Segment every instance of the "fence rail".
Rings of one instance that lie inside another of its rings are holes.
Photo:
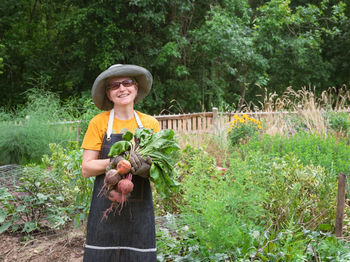
[[[234,115],[241,115],[245,114],[253,118],[260,120],[265,117],[273,115],[290,114],[296,114],[300,113],[297,111],[289,112],[291,111],[271,112],[218,112],[218,109],[214,107],[212,112],[193,113],[187,114],[162,115],[154,116],[160,123],[162,129],[172,129],[179,132],[199,132],[214,131],[226,126],[234,119]],[[336,111],[339,112],[345,112],[350,113],[350,109]]]

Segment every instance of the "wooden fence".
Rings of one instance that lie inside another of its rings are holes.
[[[281,112],[253,112],[249,113],[235,112],[218,112],[218,109],[214,107],[212,112],[208,112],[185,114],[163,115],[154,116],[160,123],[162,129],[172,129],[177,132],[189,133],[194,132],[212,132],[229,126],[229,122],[230,122],[234,119],[234,115],[242,116],[244,113],[250,117],[260,120],[265,117],[274,115],[289,114],[297,114],[300,112],[287,112],[289,111]],[[350,113],[350,109],[346,110],[342,110],[342,112]]]
[[[187,133],[188,132],[211,132],[218,129],[222,127],[228,126],[230,121],[234,120],[234,115],[242,115],[243,113],[225,112],[218,112],[218,108],[213,108],[212,112],[193,113],[187,114],[163,115],[154,116],[160,123],[162,129],[173,129],[174,131]],[[252,113],[244,113],[246,114],[256,119],[261,119],[262,115],[270,114],[272,113],[260,112],[256,112]]]

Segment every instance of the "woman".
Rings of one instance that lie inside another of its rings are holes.
[[[104,212],[111,204],[110,200],[99,193],[103,185],[105,171],[111,161],[118,162],[120,157],[111,160],[107,157],[110,148],[114,143],[122,139],[121,131],[128,129],[132,132],[137,128],[151,128],[157,133],[160,129],[158,121],[150,116],[134,110],[134,103],[143,99],[150,91],[153,79],[149,71],[142,67],[131,65],[118,65],[112,66],[98,76],[95,81],[92,88],[92,97],[95,104],[98,108],[105,111],[94,117],[90,122],[82,144],[84,150],[82,164],[82,173],[84,177],[96,176],[87,228],[87,234],[84,257],[84,262],[125,261],[131,262],[140,261],[156,261],[155,228],[153,204],[149,178],[150,161],[134,154],[129,157],[132,167],[134,189],[126,204],[120,214],[109,214],[107,220],[101,221]]]

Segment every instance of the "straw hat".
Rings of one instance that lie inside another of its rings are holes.
[[[107,97],[105,93],[105,86],[106,80],[112,77],[134,77],[138,84],[138,91],[137,95],[135,99],[135,103],[141,101],[149,92],[152,86],[153,78],[150,72],[146,69],[142,67],[134,65],[122,64],[116,64],[111,66],[106,70],[99,75],[94,82],[92,89],[92,97],[93,101],[98,108],[102,110],[109,110],[113,108],[113,104]]]

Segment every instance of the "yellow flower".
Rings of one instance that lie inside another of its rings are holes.
[[[256,126],[260,129],[262,129],[262,126],[260,125]]]

